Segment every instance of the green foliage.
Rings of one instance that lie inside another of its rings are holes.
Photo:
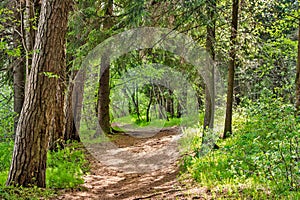
[[[13,146],[13,142],[12,141],[8,142],[0,142],[0,198],[9,199],[36,199],[52,197],[55,193],[54,189],[71,188],[75,188],[83,183],[82,175],[88,171],[89,167],[85,158],[83,151],[79,149],[81,145],[77,144],[72,144],[68,145],[65,149],[60,149],[56,152],[50,152],[48,153],[46,177],[47,189],[41,189],[36,187],[32,188],[14,187],[6,187],[5,184],[8,175],[11,159]]]
[[[3,142],[8,141],[12,138],[13,128],[14,117],[15,115],[13,111],[13,107],[12,96],[11,91],[12,91],[11,87],[8,86],[4,84],[0,89],[0,143]]]
[[[59,78],[59,75],[55,74],[52,72],[43,72],[44,75],[49,78]]]
[[[26,200],[30,199],[30,200],[49,199],[55,196],[55,192],[52,190],[44,189],[36,187],[31,188],[17,187],[0,187],[0,198],[2,198],[8,200]]]
[[[212,151],[201,157],[194,155],[185,156],[183,164],[183,169],[189,172],[194,179],[202,185],[207,185],[213,188],[219,186],[233,188],[237,188],[236,197],[240,195],[257,199],[264,197],[268,199],[273,198],[299,198],[300,184],[299,152],[300,148],[299,141],[299,131],[300,127],[293,115],[293,105],[285,104],[279,99],[273,98],[269,96],[265,96],[256,103],[249,102],[248,109],[241,111],[234,118],[236,133],[233,137],[219,143],[220,149],[216,151]],[[199,149],[199,135],[192,138],[192,151],[197,152]]]
[[[75,147],[77,146],[69,146],[61,150],[60,149],[56,152],[49,152],[48,157],[46,177],[46,181],[47,187],[52,188],[74,188],[83,183],[82,175],[88,170],[87,165],[84,154],[82,150],[76,150]]]
[[[6,142],[0,142],[0,172],[5,172],[9,169],[12,156],[13,147],[13,143],[12,141],[8,141]],[[1,178],[1,174],[0,176]],[[1,181],[0,183],[2,183]]]

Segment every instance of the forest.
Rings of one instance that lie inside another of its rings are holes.
[[[300,199],[300,8],[297,0],[96,0],[1,0],[0,8],[0,199],[136,199]]]

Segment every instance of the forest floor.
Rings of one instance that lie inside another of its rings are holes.
[[[91,173],[84,176],[84,183],[80,189],[73,191],[66,191],[56,199],[98,199],[102,200],[117,199],[115,200],[124,199],[128,200],[147,199],[210,199],[208,189],[202,188],[192,187],[192,182],[185,180],[179,180],[179,167],[180,153],[178,149],[178,140],[182,135],[178,127],[164,128],[160,130],[138,131],[130,131],[125,134],[121,134],[109,143],[97,143],[85,146],[89,153],[88,159],[91,166]]]

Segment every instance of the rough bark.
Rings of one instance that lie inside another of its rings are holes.
[[[71,0],[59,1],[61,0],[44,0],[42,3],[41,13],[39,21],[38,31],[35,45],[31,71],[27,81],[27,89],[24,103],[17,129],[12,161],[8,178],[6,185],[34,186],[45,187],[46,163],[48,146],[51,129],[51,122],[54,117],[54,112],[56,93],[58,82],[56,75],[60,74],[61,65],[64,61],[65,34],[67,29],[67,20],[68,12],[70,8]]]
[[[300,115],[300,21],[299,19],[298,36],[298,52],[297,59],[296,76],[296,100],[295,104],[296,108],[296,116],[299,117]]]
[[[63,148],[65,142],[64,137],[66,124],[65,105],[65,101],[66,81],[66,50],[64,46],[63,53],[62,62],[60,66],[60,72],[58,75],[58,81],[56,93],[55,110],[54,108],[55,116],[53,120],[53,129],[52,134],[50,137],[49,150],[53,151],[57,150],[58,147]]]
[[[229,135],[227,134],[232,134],[232,114],[233,98],[234,82],[235,64],[236,56],[237,34],[238,20],[239,0],[233,0],[232,3],[232,13],[231,34],[230,40],[231,44],[231,48],[229,53],[229,57],[228,76],[227,96],[226,111],[225,126],[223,134],[222,133],[221,138],[225,138]]]
[[[108,51],[103,55],[101,59],[100,72],[99,88],[98,93],[98,116],[99,124],[101,128],[104,133],[108,134],[112,132],[111,129],[109,110],[110,98],[110,87],[109,83],[110,79],[110,59],[109,55],[110,50],[106,50]],[[103,25],[103,29],[106,30],[112,27],[113,2],[113,0],[107,0],[105,15],[105,19]]]
[[[58,145],[61,149],[63,147],[64,141],[65,126],[66,120],[64,105],[65,101],[65,89],[66,91],[65,82],[65,71],[66,65],[65,58],[63,63],[61,63],[61,71],[59,75],[56,93],[55,108],[54,107],[55,116],[53,122],[53,129],[52,134],[50,137],[49,149],[53,151],[57,149]],[[65,57],[65,52],[64,51],[64,55]]]
[[[81,113],[83,99],[84,79],[84,75],[83,71],[81,71],[77,73],[77,71],[72,71],[70,78],[68,89],[68,94],[66,97],[66,105],[65,109],[66,117],[66,122],[64,138],[65,141],[69,140],[73,141],[77,141],[80,142],[79,131],[80,127]]]
[[[208,84],[210,84],[205,86],[205,106],[204,125],[204,129],[208,128],[212,129],[214,125],[214,118],[215,100],[215,96],[214,75],[214,64],[211,66],[207,66],[211,69],[209,69],[210,73],[210,80]],[[215,25],[216,21],[215,17],[216,7],[216,1],[214,0],[208,0],[206,3],[207,8],[207,12],[208,22],[206,29],[207,29],[206,46],[206,51],[210,54],[210,58],[214,63],[215,59]]]

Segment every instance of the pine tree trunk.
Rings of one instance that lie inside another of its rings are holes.
[[[101,61],[101,65],[99,85],[98,98],[98,116],[99,124],[102,130],[105,134],[110,134],[111,132],[111,128],[109,112],[110,96],[110,87],[109,83],[110,77],[110,62],[109,55],[103,55]]]
[[[52,134],[50,137],[49,150],[53,151],[57,150],[58,146],[61,148],[64,146],[64,140],[65,126],[66,120],[64,104],[65,102],[65,88],[66,90],[65,83],[65,72],[66,62],[64,61],[61,66],[61,70],[62,70],[61,74],[59,75],[56,93],[55,110],[54,108],[55,114],[55,116],[53,122],[53,129]]]
[[[66,106],[65,110],[66,116],[66,122],[64,138],[65,141],[69,140],[73,141],[77,141],[80,142],[79,131],[80,127],[81,113],[83,99],[84,81],[84,75],[83,71],[72,71],[70,78],[68,90],[68,94],[66,97]]]
[[[12,161],[7,183],[7,185],[33,186],[46,187],[45,177],[46,173],[46,166],[47,152],[51,127],[51,123],[54,117],[55,104],[58,81],[57,75],[61,74],[61,67],[64,63],[65,34],[67,30],[67,18],[70,7],[71,1],[69,0],[62,1],[58,0],[43,0],[35,46],[31,72],[27,80],[27,88],[26,95],[22,111],[20,117],[17,129]]]
[[[25,4],[24,25],[25,41],[26,61],[26,77],[29,77],[30,69],[31,69],[32,61],[33,50],[35,43],[36,31],[34,28],[36,21],[34,21],[35,16],[35,12],[40,10],[38,7],[40,6],[39,3],[33,0],[25,0]]]
[[[112,132],[111,129],[109,110],[110,98],[110,87],[109,83],[110,79],[110,62],[109,51],[111,50],[107,50],[107,52],[103,55],[101,59],[99,87],[98,96],[98,117],[99,123],[101,128],[104,133],[108,134]],[[106,5],[106,9],[105,14],[106,19],[104,20],[103,27],[106,30],[112,27],[113,2],[113,0],[108,0]],[[96,135],[98,134],[97,132]]]
[[[16,131],[19,118],[22,108],[24,102],[25,94],[25,59],[23,59],[24,54],[24,48],[22,48],[21,51],[23,55],[22,58],[18,59],[17,63],[13,67],[13,75],[14,95],[14,111],[16,115],[14,119],[14,134]],[[13,2],[12,8],[13,7],[14,7],[15,17],[16,19],[21,21],[23,13],[21,10],[22,10],[22,4],[19,2]],[[15,49],[20,44],[22,39],[18,33],[17,32],[21,33],[21,26],[16,26],[15,29],[18,30],[14,32]]]
[[[214,125],[214,118],[215,100],[215,96],[214,75],[214,64],[213,62],[213,66],[209,66],[210,76],[210,80],[208,84],[210,84],[205,86],[205,108],[204,125],[204,129],[208,128],[212,129]],[[215,43],[215,25],[216,21],[215,17],[216,7],[216,1],[214,0],[208,0],[206,3],[207,9],[208,23],[206,28],[207,30],[206,46],[206,50],[209,54],[210,55],[210,59],[214,62],[215,60],[215,51],[214,47]]]
[[[66,124],[65,105],[66,77],[66,50],[64,47],[63,57],[63,61],[60,66],[61,70],[59,75],[56,93],[56,99],[54,113],[55,111],[55,116],[53,122],[53,129],[52,134],[50,137],[49,150],[53,151],[57,150],[58,147],[63,148],[64,144],[65,124]]]
[[[227,95],[226,112],[225,125],[224,132],[221,136],[223,139],[227,137],[227,135],[232,133],[232,113],[233,99],[234,79],[235,68],[236,50],[237,41],[236,40],[237,36],[238,18],[239,0],[233,0],[232,11],[232,17],[231,32],[231,36],[230,40],[231,44],[231,48],[229,53],[229,57],[228,78]]]

